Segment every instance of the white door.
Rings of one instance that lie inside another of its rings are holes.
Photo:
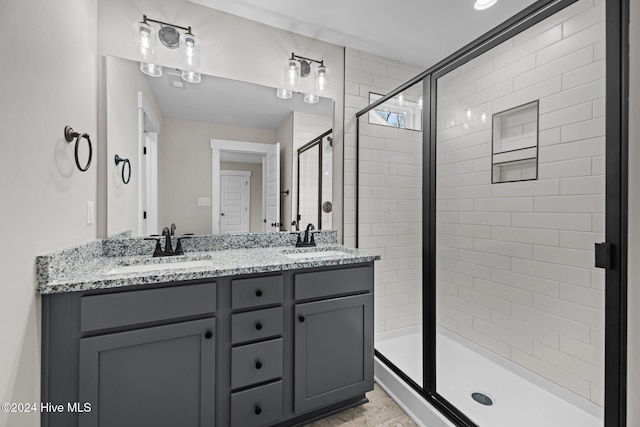
[[[246,171],[220,171],[220,233],[230,233],[249,232],[250,192],[250,180],[251,172]]]
[[[157,183],[157,133],[149,132],[144,132],[141,150],[142,157],[140,162],[139,177],[140,200],[139,205],[140,212],[139,229],[139,235],[144,236],[158,233]]]
[[[266,155],[266,167],[263,168],[264,185],[265,191],[264,198],[266,226],[266,231],[280,231],[280,154],[280,144],[276,142],[269,150]]]
[[[159,232],[158,225],[158,213],[157,190],[157,133],[152,133],[150,132],[145,134],[146,154],[144,154],[146,166],[146,201],[147,213],[146,218],[147,234],[156,234]]]

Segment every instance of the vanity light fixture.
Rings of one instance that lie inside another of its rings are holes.
[[[289,99],[292,97],[293,93],[291,90],[283,88],[278,88],[277,91],[277,97],[283,99]]]
[[[313,93],[305,93],[303,99],[305,103],[310,104],[314,104],[318,102],[319,102],[319,96]]]
[[[308,77],[311,73],[311,67],[313,63],[319,64],[314,72],[314,93],[304,93],[304,101],[307,103],[315,103],[319,101],[319,96],[325,94],[328,90],[329,85],[328,74],[328,69],[324,64],[322,60],[317,60],[300,56],[292,53],[290,57],[285,64],[284,87],[277,90],[277,96],[283,99],[287,99],[291,98],[293,90],[297,88],[300,84],[300,79]]]
[[[483,10],[487,9],[491,7],[497,3],[497,0],[476,0],[474,6],[475,10]]]
[[[181,68],[182,66],[181,77],[184,81],[191,83],[199,83],[201,80],[201,76],[198,70],[200,63],[200,44],[198,39],[192,32],[190,27],[184,27],[148,18],[143,14],[143,20],[135,24],[135,44],[137,52],[141,60],[140,69],[143,73],[154,77],[158,77],[162,76],[162,66],[155,63],[156,56],[155,52],[156,38],[160,39],[161,43],[168,48],[175,49],[179,47]],[[156,32],[150,23],[155,23],[160,25],[160,30]],[[182,33],[177,30],[182,30]]]
[[[315,71],[314,86],[315,92],[321,94],[326,93],[328,89],[328,68],[321,64]]]

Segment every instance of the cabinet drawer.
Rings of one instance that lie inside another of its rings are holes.
[[[294,294],[296,300],[302,300],[343,295],[360,292],[372,291],[373,287],[373,265],[368,266],[306,273],[295,274],[294,279]]]
[[[277,276],[272,276],[244,279],[232,280],[232,309],[237,309],[255,307],[273,304],[282,304],[283,300],[283,276],[279,275]]]
[[[243,387],[281,377],[283,369],[283,339],[279,338],[274,340],[232,348],[231,375],[231,381],[232,389]]]
[[[236,313],[231,316],[231,332],[232,344],[236,344],[248,341],[258,340],[264,338],[282,335],[283,329],[283,307],[277,307],[275,308],[258,310],[245,313]]]
[[[187,285],[163,288],[147,289],[82,297],[80,302],[81,318],[81,330],[84,332],[177,318],[213,313],[216,309],[216,283],[205,283],[194,285]]]
[[[282,394],[282,381],[231,394],[231,425],[235,427],[250,427],[266,425],[279,420],[282,416],[283,411]]]

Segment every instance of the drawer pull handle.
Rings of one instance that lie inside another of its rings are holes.
[[[261,414],[262,410],[260,406],[256,406],[254,410],[254,413],[257,415]]]
[[[207,331],[205,334],[205,338],[207,339],[211,339],[213,337],[213,333],[211,331]]]
[[[299,321],[301,322],[305,322],[306,319],[305,316],[301,315],[299,317]]]
[[[257,290],[256,290],[255,294],[257,297],[261,297],[263,294],[263,292],[259,289]]]
[[[255,325],[255,329],[257,330],[261,330],[263,327],[262,323],[258,322]]]
[[[262,364],[259,360],[257,361],[256,361],[255,365],[256,369],[260,370],[262,368]]]

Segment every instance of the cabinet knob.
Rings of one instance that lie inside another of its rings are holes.
[[[211,339],[213,337],[213,333],[210,331],[206,331],[205,336],[206,339]]]
[[[301,322],[305,322],[306,319],[305,316],[301,315],[299,317],[299,321]]]
[[[263,326],[261,322],[257,322],[255,325],[255,329],[257,330],[261,330],[263,327]]]
[[[255,366],[257,370],[258,368],[258,370],[262,368],[262,364],[261,361],[257,360],[259,361],[256,361]]]
[[[257,415],[261,414],[262,410],[260,406],[256,406],[254,410],[254,413]]]
[[[257,297],[261,297],[263,294],[263,292],[259,289],[255,291],[255,294]]]

